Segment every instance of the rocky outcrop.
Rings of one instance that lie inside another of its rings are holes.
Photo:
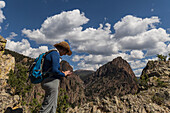
[[[115,97],[111,98],[106,97],[101,99],[97,98],[94,99],[94,101],[89,102],[81,106],[77,106],[74,108],[69,108],[67,112],[68,113],[169,113],[170,111],[170,87],[168,88],[163,88],[159,87],[157,88],[154,87],[147,90],[143,91],[140,92],[140,93],[133,95],[131,94],[125,95],[121,97],[113,96]]]
[[[6,92],[7,86],[8,88],[7,82],[8,78],[7,74],[11,71],[9,70],[14,70],[15,64],[15,58],[10,55],[4,55],[0,56],[0,112],[3,113],[5,109],[9,106],[11,107],[12,106],[13,108],[13,105],[18,104],[19,98],[19,96],[18,95],[12,96],[8,93]]]
[[[97,96],[101,98],[106,96],[110,97],[117,96],[121,96],[130,93],[136,93],[138,89],[138,88],[135,75],[132,70],[130,66],[127,61],[123,60],[120,56],[112,61],[106,64],[101,67],[92,75],[85,81],[86,88],[85,89],[85,93],[90,99]]]
[[[0,85],[1,83],[0,87],[0,91],[3,92],[5,91],[5,86],[6,88],[8,76],[6,75],[11,71],[9,70],[14,70],[15,64],[15,58],[10,55],[2,55],[0,58],[0,63],[1,61],[0,66]]]
[[[161,86],[165,86],[170,83],[170,60],[166,61],[149,61],[144,69],[143,68],[142,74],[140,78],[141,84],[141,88],[144,89],[148,88],[149,87],[163,85]]]
[[[0,35],[0,55],[1,57],[4,52],[5,47],[7,40],[5,39]]]
[[[78,75],[77,75],[73,73],[71,73],[73,74],[67,77],[62,78],[60,84],[60,88],[61,88],[66,91],[66,95],[68,95],[68,102],[73,105],[77,105],[82,104],[85,100],[84,87],[83,82]],[[73,72],[73,69],[68,62],[64,61],[63,60],[60,64],[60,68],[62,72],[63,71],[69,70]],[[63,95],[62,93],[61,95]]]
[[[76,106],[75,108],[69,108],[67,112],[68,113],[87,113],[108,113],[106,112],[113,113],[169,113],[170,111],[170,81],[169,74],[170,72],[169,67],[170,69],[169,61],[163,62],[165,61],[149,61],[143,71],[140,79],[140,83],[142,79],[143,87],[146,86],[148,87],[135,94],[127,94],[120,97],[118,96],[109,97],[105,96],[104,98],[94,98],[94,100],[85,104],[80,106]]]

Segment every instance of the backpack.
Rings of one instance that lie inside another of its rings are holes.
[[[52,49],[54,50],[51,50],[45,53],[40,54],[31,65],[30,64],[29,71],[28,70],[29,74],[28,81],[30,78],[31,82],[31,83],[36,84],[41,83],[44,79],[44,75],[46,75],[51,69],[51,68],[46,71],[48,72],[43,72],[42,68],[44,63],[44,59],[47,54],[53,51],[57,51],[58,53],[58,50],[56,49]]]

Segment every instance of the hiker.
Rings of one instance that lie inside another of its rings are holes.
[[[67,55],[71,56],[72,52],[68,43],[64,41],[63,41],[59,43],[57,43],[53,46],[57,49],[57,51],[53,51],[46,55],[44,61],[43,69],[44,73],[46,71],[50,72],[45,75],[45,79],[42,81],[41,86],[45,91],[45,95],[44,100],[42,104],[42,106],[40,110],[40,113],[56,113],[57,103],[58,93],[58,89],[61,77],[65,77],[70,75],[73,73],[69,70],[62,72],[60,70],[60,66],[59,59],[60,61],[60,56]],[[52,71],[48,71],[50,69]]]

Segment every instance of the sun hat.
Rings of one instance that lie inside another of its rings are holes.
[[[54,44],[54,48],[55,46],[57,48],[59,46],[65,48],[67,50],[69,51],[66,53],[66,54],[70,56],[72,54],[72,50],[71,52],[70,47],[68,43],[64,41],[62,41],[62,42]]]

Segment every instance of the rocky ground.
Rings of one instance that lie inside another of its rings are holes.
[[[144,90],[138,93],[133,95],[131,94],[125,95],[121,97],[114,96],[114,98],[110,98],[106,97],[101,99],[97,98],[94,101],[90,102],[87,103],[81,106],[77,106],[73,109],[74,108],[69,108],[67,112],[68,113],[170,113],[170,85],[166,86],[168,87],[152,87],[147,90]]]

